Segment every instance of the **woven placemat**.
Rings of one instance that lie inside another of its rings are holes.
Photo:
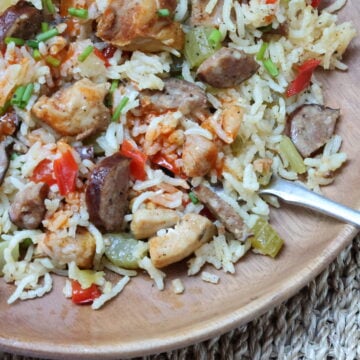
[[[347,360],[360,359],[360,235],[358,235],[350,246],[346,248],[328,268],[296,295],[281,305],[249,323],[219,337],[182,349],[146,357],[142,360],[219,359],[249,359],[253,360],[264,359],[328,359]],[[35,360],[32,358],[0,352],[0,359],[9,360]]]

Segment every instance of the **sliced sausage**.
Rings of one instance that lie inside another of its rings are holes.
[[[43,241],[39,242],[38,250],[44,253],[54,260],[58,265],[64,265],[74,261],[78,267],[88,269],[92,268],[96,247],[96,243],[94,238],[87,229],[79,227],[74,237],[59,237],[56,233],[48,232],[46,234]]]
[[[2,139],[7,136],[12,135],[13,135],[18,127],[19,123],[19,119],[15,111],[11,111],[6,113],[0,117],[0,139]]]
[[[313,104],[308,104],[300,107],[293,112],[289,117],[287,125],[288,127],[287,131],[294,144],[303,157],[308,157],[323,146],[331,137],[335,131],[336,122],[340,114],[340,109],[333,109],[321,105]]]
[[[194,84],[184,80],[173,78],[164,80],[164,87],[163,91],[157,91],[147,90],[142,92],[140,96],[141,107],[146,110],[158,112],[164,112],[168,110],[179,110],[185,115],[195,115],[201,119],[203,115],[209,113],[209,106],[205,91],[198,86]]]
[[[186,175],[190,177],[205,176],[211,169],[215,168],[216,163],[217,159],[217,148],[215,144],[210,140],[200,135],[187,135],[183,150],[182,158],[183,162],[183,170]]]
[[[17,226],[22,229],[37,229],[40,225],[44,217],[46,210],[44,202],[48,194],[49,186],[45,183],[29,183],[28,185],[16,194],[9,210],[9,216],[11,221]]]
[[[152,237],[149,241],[149,251],[152,263],[156,268],[161,268],[184,259],[205,243],[211,240],[215,234],[215,227],[210,220],[203,216],[195,213],[189,213],[184,216],[177,225],[166,234],[162,236],[158,236]]]
[[[42,12],[24,1],[20,1],[19,3],[6,9],[4,13],[0,17],[0,44],[3,44],[6,37],[16,37],[24,39],[29,39],[33,37],[40,29],[43,18]]]
[[[242,51],[224,47],[218,51],[203,62],[199,67],[197,71],[197,78],[216,88],[230,88],[238,85],[256,73],[260,65],[254,60],[253,56],[249,55]]]
[[[129,160],[118,153],[105,158],[98,163],[93,170],[90,176],[86,190],[86,203],[89,214],[90,221],[101,230],[107,232],[119,231],[122,229],[123,219],[128,207],[129,167]]]
[[[154,52],[161,51],[166,47],[170,47],[181,51],[184,41],[184,35],[180,24],[174,21],[172,16],[176,7],[176,0],[139,0],[135,1],[117,0],[111,0],[108,7],[105,10],[102,16],[100,16],[97,28],[97,36],[107,42],[119,47],[124,50]],[[165,9],[169,11],[169,16],[159,16],[158,10]]]
[[[0,185],[2,184],[5,177],[6,172],[8,168],[10,162],[9,159],[6,149],[6,145],[4,141],[0,143]]]
[[[241,241],[245,239],[246,235],[246,227],[243,220],[233,207],[226,202],[214,192],[210,189],[204,185],[200,185],[193,189],[197,197],[224,226],[225,226],[226,230],[233,234],[236,239]]]
[[[108,90],[108,84],[97,84],[85,78],[76,82],[72,85],[66,88],[61,89],[50,97],[42,96],[34,105],[32,109],[35,116],[48,125],[61,135],[66,136],[75,136],[79,140],[106,128],[110,119],[110,112],[103,102]]]

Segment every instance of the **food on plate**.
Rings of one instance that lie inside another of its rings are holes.
[[[203,0],[46,0],[8,0],[0,3],[0,267],[1,281],[14,284],[14,291],[7,303],[43,296],[52,290],[53,273],[64,277],[64,295],[77,304],[90,303],[93,309],[98,309],[121,292],[138,273],[147,273],[159,290],[169,289],[166,279],[167,266],[186,260],[187,275],[218,284],[222,272],[235,274],[235,264],[249,251],[275,258],[286,242],[269,222],[270,204],[277,205],[274,199],[265,200],[258,195],[259,188],[268,184],[273,174],[302,183],[315,191],[332,182],[346,159],[336,127],[341,120],[341,104],[327,104],[315,69],[344,71],[348,68],[341,58],[356,33],[351,22],[339,23],[335,11],[345,5],[346,0],[334,0],[330,7],[308,0]],[[186,276],[172,281],[175,294],[186,293]],[[207,265],[220,270],[215,274],[207,272]],[[116,283],[110,271],[120,278]]]

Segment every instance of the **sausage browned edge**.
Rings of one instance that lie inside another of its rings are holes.
[[[124,216],[128,208],[129,169],[130,160],[117,153],[112,155],[103,159],[96,165],[91,174],[86,189],[86,203],[89,214],[90,221],[103,232],[121,231],[122,227]]]

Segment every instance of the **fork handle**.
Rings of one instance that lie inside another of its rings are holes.
[[[293,182],[276,177],[271,183],[269,188],[260,189],[260,194],[274,195],[287,203],[297,205],[311,209],[351,224],[357,227],[360,227],[360,212],[329,199],[321,195],[315,193]]]

